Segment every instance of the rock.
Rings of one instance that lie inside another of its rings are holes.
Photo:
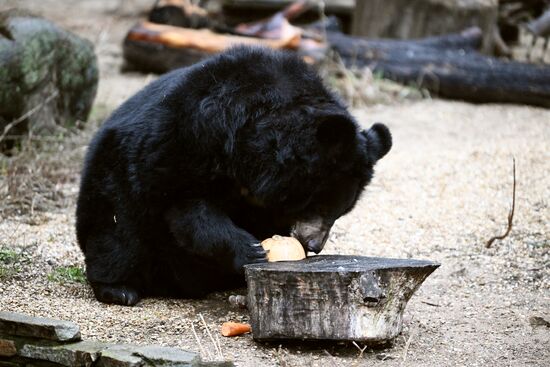
[[[89,114],[97,90],[98,76],[97,62],[92,43],[58,27],[53,23],[21,10],[9,10],[0,13],[0,142],[5,133],[9,135],[22,135],[30,130],[35,134],[50,134],[56,131],[56,126],[71,127],[78,121],[85,121]],[[6,131],[6,125],[21,120]]]
[[[218,362],[212,362],[202,361],[197,353],[189,352],[177,348],[154,346],[142,346],[122,344],[114,344],[91,341],[80,341],[79,327],[74,323],[43,318],[26,316],[8,312],[0,312],[0,363],[0,367],[11,367],[10,362],[16,366],[24,365],[33,366],[78,366],[87,367],[91,366],[106,367],[173,366],[208,367],[230,367],[235,365],[228,361]]]
[[[98,360],[101,351],[105,346],[105,344],[91,341],[84,341],[76,343],[55,346],[42,346],[27,344],[23,346],[19,353],[20,356],[32,359],[50,361],[61,365],[70,367],[75,366],[81,366],[88,367]]]
[[[71,322],[39,317],[34,317],[8,312],[1,311],[0,314],[0,334],[25,337],[32,337],[57,341],[76,341],[80,340],[80,331],[79,326]]]
[[[550,328],[550,321],[547,320],[542,317],[538,316],[532,316],[529,318],[529,322],[532,327],[536,327],[543,326]]]
[[[164,366],[191,365],[198,360],[198,355],[194,353],[184,351],[176,348],[155,346],[144,346],[135,348],[134,355],[139,356],[154,364],[161,364]]]
[[[114,345],[106,349],[102,350],[100,359],[97,364],[98,367],[138,367],[143,365],[143,360],[139,356],[135,356],[131,346]]]
[[[0,357],[10,357],[16,355],[17,352],[16,347],[14,342],[10,340],[0,339]]]
[[[217,362],[212,362],[202,361],[196,353],[187,352],[180,349],[168,347],[148,346],[134,348],[134,355],[142,357],[147,363],[155,366],[159,365],[167,367],[185,366],[198,367],[230,367],[235,365],[229,361]]]

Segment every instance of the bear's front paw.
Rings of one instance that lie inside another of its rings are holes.
[[[95,283],[92,286],[95,295],[98,300],[105,303],[112,304],[117,304],[127,306],[132,306],[136,304],[140,299],[137,291],[130,287],[122,285],[111,285]]]
[[[267,256],[266,252],[263,248],[260,243],[256,243],[252,244],[244,245],[242,247],[238,248],[235,255],[234,264],[235,270],[240,273],[244,272],[243,266],[247,264],[267,262]]]

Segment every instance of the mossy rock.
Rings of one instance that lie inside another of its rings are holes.
[[[7,125],[24,115],[29,114],[27,118],[16,124],[9,130],[8,135],[23,135],[31,131],[35,134],[41,135],[55,133],[57,126],[70,127],[75,125],[77,121],[86,121],[96,94],[98,81],[98,72],[97,61],[91,42],[62,29],[51,22],[22,10],[9,10],[0,13],[0,138]]]

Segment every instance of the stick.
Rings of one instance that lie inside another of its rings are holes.
[[[415,336],[417,328],[416,330],[416,328],[412,330],[408,339],[406,342],[403,353],[401,366],[402,364],[403,366],[406,362],[408,351],[413,338]]]
[[[515,208],[516,186],[516,177],[515,158],[513,158],[513,185],[512,202],[511,209],[508,216],[508,223],[507,228],[504,234],[499,236],[495,236],[489,239],[486,244],[485,248],[490,248],[492,244],[495,240],[501,240],[507,237],[510,232],[512,228],[514,212]]]
[[[221,349],[221,347],[217,344],[215,339],[213,337],[211,331],[210,333],[210,329],[206,323],[204,318],[200,312],[199,315],[199,316],[202,322],[206,329],[208,335],[211,340],[218,355],[221,360],[223,360],[223,355]]]
[[[207,357],[208,357],[209,360],[213,360],[213,358],[210,352],[206,349],[203,346],[200,339],[197,334],[195,330],[195,328],[193,322],[191,322],[191,328],[197,343],[199,347],[200,353],[202,356]]]
[[[58,96],[58,91],[54,91],[51,95],[47,97],[44,101],[34,107],[18,118],[7,124],[4,128],[3,132],[0,136],[0,142],[4,139],[9,131],[18,124],[20,123],[35,113],[54,98]]]

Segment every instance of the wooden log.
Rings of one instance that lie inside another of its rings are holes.
[[[387,40],[368,40],[344,35],[340,33],[328,33],[328,40],[331,48],[339,54],[348,66],[368,67],[387,78],[401,83],[412,84],[417,87],[427,89],[434,94],[442,97],[480,103],[514,103],[550,107],[550,66],[503,60],[483,55],[468,47],[454,47],[461,43],[456,40],[450,43],[439,41],[424,42],[420,41],[410,42]]]
[[[210,28],[213,24],[206,10],[192,3],[191,0],[157,0],[153,8],[148,15],[148,20],[153,23],[171,25],[181,27],[198,29],[201,28]]]
[[[295,2],[297,0],[222,0],[223,16],[225,23],[230,26],[235,26],[240,23],[244,23],[256,21],[270,16]],[[296,21],[297,24],[306,24],[318,20],[320,15],[321,11],[326,15],[330,15],[337,16],[343,24],[345,30],[349,32],[351,28],[352,15],[355,7],[355,0],[326,0],[322,2],[316,1],[308,1],[312,5],[311,9],[301,16]]]
[[[286,33],[284,38],[276,39],[265,39],[215,33],[208,29],[192,29],[158,24],[147,22],[142,22],[130,29],[124,41],[123,48],[124,58],[131,66],[144,71],[161,73],[197,62],[206,57],[220,52],[230,47],[238,44],[259,45],[279,49],[297,49],[300,44],[300,33]]]
[[[399,334],[402,329],[403,312],[408,301],[419,286],[440,264],[429,261],[328,255],[310,257],[301,261],[255,264],[244,266],[248,288],[247,301],[254,340],[287,339],[354,340],[369,343],[385,343]]]
[[[533,20],[527,24],[526,28],[532,33],[537,36],[544,37],[550,37],[550,8],[538,18]]]
[[[493,0],[357,0],[353,20],[352,35],[371,38],[383,38],[412,39],[457,32],[469,27],[476,26],[482,29],[484,34],[483,49],[487,51],[492,50],[492,35],[497,22],[498,12],[498,0]]]

